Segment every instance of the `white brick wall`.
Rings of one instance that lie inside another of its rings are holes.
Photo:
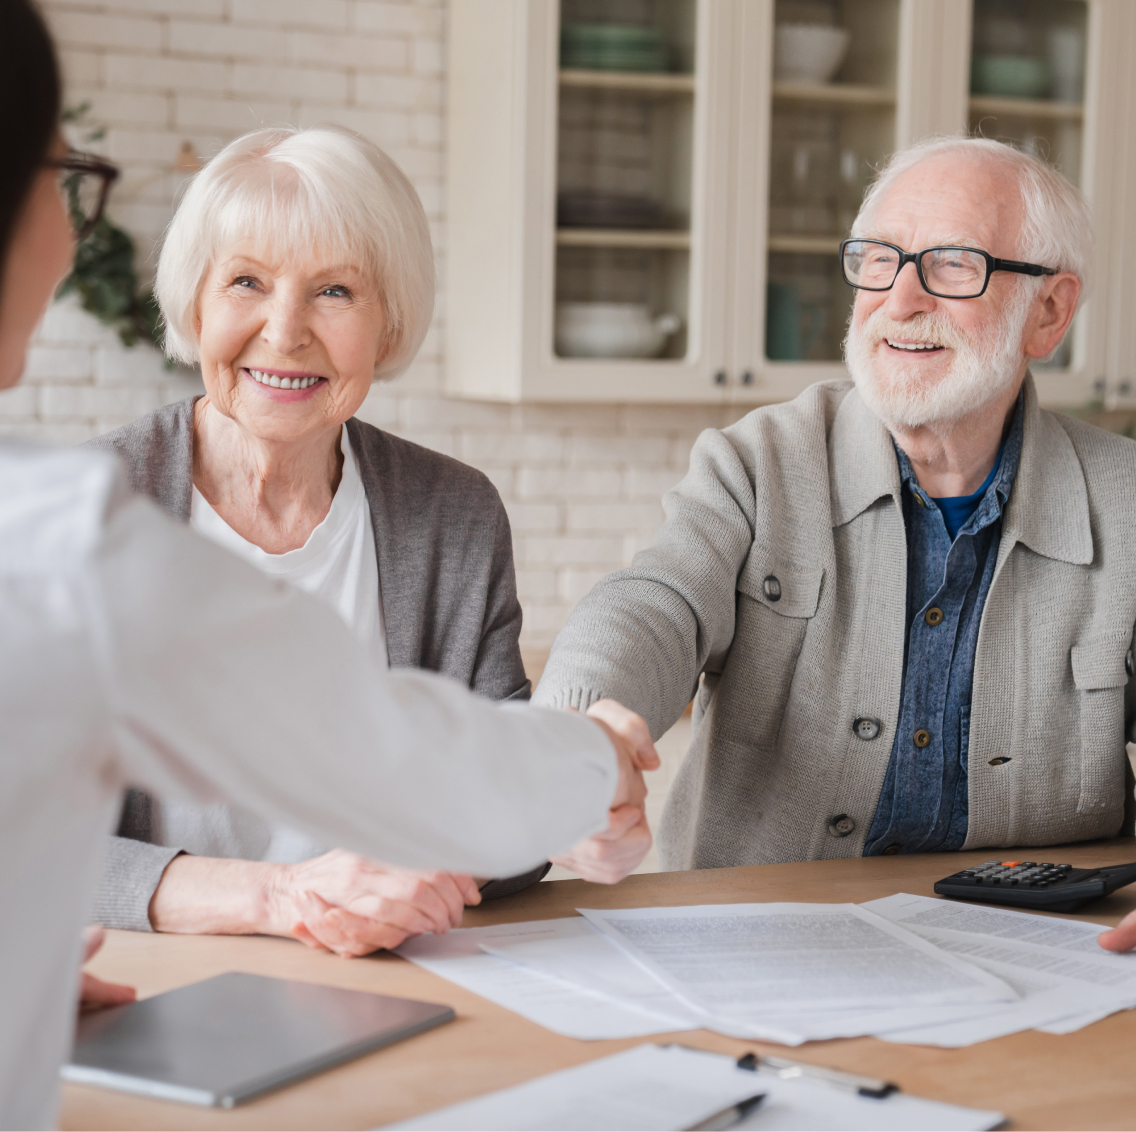
[[[102,149],[125,170],[110,211],[136,238],[145,275],[153,272],[152,254],[182,182],[171,166],[185,139],[206,159],[240,133],[264,125],[334,121],[358,130],[386,149],[413,179],[431,219],[440,267],[444,272],[445,216],[443,146],[445,6],[435,0],[42,0],[62,53],[70,105],[90,101],[92,122],[107,127]],[[534,657],[546,650],[575,602],[604,574],[627,564],[661,522],[660,495],[684,473],[692,441],[702,428],[728,423],[737,413],[712,407],[508,406],[445,399],[440,394],[443,362],[440,329],[444,303],[412,369],[394,384],[373,389],[360,415],[372,423],[484,469],[501,492],[513,523],[519,587],[525,610],[524,648]],[[166,370],[154,351],[143,347],[126,352],[113,335],[67,300],[52,307],[39,331],[23,385],[0,396],[0,430],[73,444],[201,389],[194,373]]]

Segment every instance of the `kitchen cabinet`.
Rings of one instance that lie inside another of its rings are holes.
[[[1083,187],[1094,207],[1098,256],[1094,289],[1059,356],[1036,371],[1043,401],[1054,406],[1136,405],[1136,320],[1127,315],[1136,296],[1136,123],[1136,5],[1126,0],[559,0],[465,0],[450,6],[447,139],[446,388],[453,395],[502,401],[759,404],[788,399],[815,381],[844,375],[839,352],[853,293],[841,280],[835,253],[874,169],[898,146],[931,134],[971,131],[1016,142],[1049,159]]]

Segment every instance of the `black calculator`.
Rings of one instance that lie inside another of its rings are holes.
[[[1068,864],[1040,863],[1029,861],[991,861],[961,871],[936,882],[933,889],[937,894],[973,901],[993,902],[1022,908],[1070,913],[1086,902],[1107,895],[1120,888],[1136,881],[1136,863],[1095,868],[1076,868]]]

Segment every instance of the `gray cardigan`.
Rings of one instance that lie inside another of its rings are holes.
[[[426,669],[444,674],[495,700],[527,698],[530,690],[518,646],[522,615],[516,594],[509,521],[498,492],[483,474],[455,460],[352,419],[346,423],[370,509],[375,538],[388,657],[391,667]],[[115,452],[125,461],[134,490],[151,497],[176,520],[189,522],[192,490],[194,398],[188,398],[89,443]],[[183,850],[153,843],[152,800],[145,792],[129,790],[116,837],[111,838],[92,919],[108,927],[149,931],[149,902],[168,863]],[[482,896],[495,897],[517,891],[545,875],[548,865],[523,876],[490,882]]]

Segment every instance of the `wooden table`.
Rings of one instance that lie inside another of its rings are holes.
[[[61,1119],[66,1129],[372,1128],[624,1049],[646,1039],[587,1042],[561,1037],[388,953],[348,962],[289,941],[262,937],[196,937],[113,932],[91,969],[106,978],[135,984],[143,997],[229,971],[244,971],[452,1004],[457,1021],[234,1110],[205,1109],[135,1097],[88,1086],[65,1086]],[[915,1047],[864,1038],[807,1043],[788,1056],[894,1080],[908,1093],[1008,1113],[1013,1129],[1136,1129],[1136,1011],[1125,1011],[1065,1037],[1028,1031],[961,1049]],[[861,902],[901,891],[931,896],[933,882],[950,871],[997,856],[1099,865],[1136,861],[1136,839],[1127,838],[1057,849],[885,857],[634,876],[613,888],[572,881],[539,884],[527,892],[467,913],[467,926],[566,916],[579,906],[624,907],[765,901]],[[673,1035],[681,1043],[738,1055],[750,1048],[786,1054],[785,1048],[737,1041],[704,1030]],[[1136,906],[1135,884],[1094,905],[1081,918],[1112,925]]]

